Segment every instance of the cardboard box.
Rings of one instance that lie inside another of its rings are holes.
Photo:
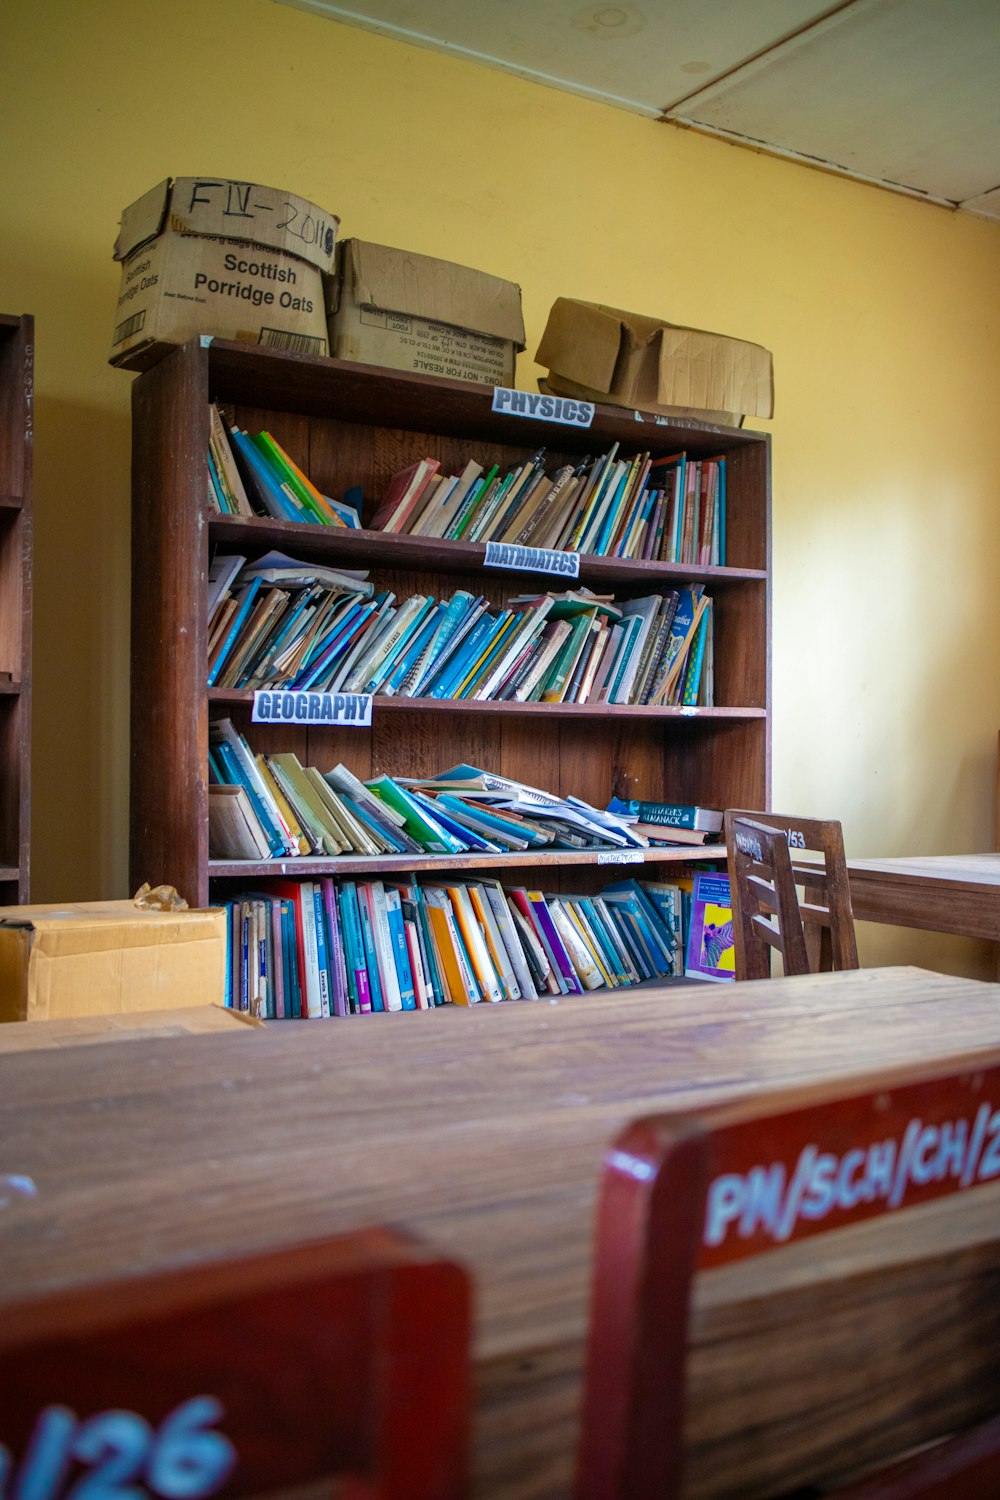
[[[740,426],[744,415],[770,418],[773,414],[773,377],[771,353],[759,345],[596,304],[559,297],[553,305],[535,359],[549,370],[546,388],[560,394],[677,417],[690,417],[720,425]]]
[[[216,1004],[111,1015],[76,1016],[44,1021],[9,1022],[0,1026],[0,1055],[102,1043],[208,1034],[231,1033],[251,1035],[251,1030],[263,1029],[267,1023],[242,1012]]]
[[[352,238],[339,245],[337,273],[326,282],[331,352],[336,358],[506,387],[513,384],[516,353],[525,347],[520,288],[515,284],[461,265]]]
[[[109,363],[129,369],[146,369],[173,346],[202,334],[242,340],[300,353],[327,355],[328,347],[322,278],[335,264],[337,218],[301,198],[259,185],[220,179],[179,178],[162,182],[124,210],[114,252],[123,269]]]
[[[0,1021],[47,1020],[73,1016],[112,1014],[221,1003],[224,998],[226,955],[226,915],[223,909],[198,909],[173,912],[141,910],[128,900],[55,906],[0,907]]]

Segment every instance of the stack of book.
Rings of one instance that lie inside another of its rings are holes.
[[[355,880],[324,876],[316,880],[270,880],[225,902],[229,915],[228,1005],[268,1019],[305,1019],[578,994],[601,988],[612,989],[683,974],[691,883],[615,882],[596,895],[549,895],[524,887],[503,888],[496,879],[453,878],[417,882],[411,878]]]
[[[371,523],[371,529],[470,542],[494,541],[615,557],[713,566],[726,563],[726,470],[724,457],[693,459],[683,453],[654,459],[647,451],[619,458],[617,442],[606,454],[546,471],[543,450],[502,473],[498,464],[487,467],[471,459],[457,475],[442,474],[440,461],[427,457],[394,475]]]
[[[343,527],[360,528],[360,518],[355,507],[323,495],[275,438],[265,430],[253,436],[227,419],[217,404],[209,406],[208,497],[210,507],[221,514],[269,517],[273,519]]]
[[[593,807],[577,797],[564,798],[463,764],[427,781],[382,775],[363,783],[341,764],[326,772],[302,764],[293,752],[254,754],[247,740],[226,717],[209,726],[209,857],[224,860],[414,854],[511,853],[532,849],[607,849],[648,847],[649,840],[632,826],[635,820]]]
[[[723,810],[692,805],[612,797],[607,810],[627,820],[634,831],[645,836],[651,846],[683,844],[702,845],[719,841],[723,825]]]
[[[446,599],[420,593],[399,601],[391,591],[374,592],[364,573],[347,573],[270,554],[253,565],[238,557],[217,556],[211,567],[208,686],[239,689],[314,689],[455,700],[632,704],[714,703],[712,602],[698,583],[616,604],[612,595],[597,595],[582,587],[572,592],[519,595],[500,608],[461,588]]]
[[[275,551],[252,563],[243,557],[220,554],[213,559],[209,572],[208,605],[208,686],[235,688],[276,687],[333,689],[360,636],[379,611],[366,571],[338,570],[315,563],[302,563]]]

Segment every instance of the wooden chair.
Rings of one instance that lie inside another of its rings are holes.
[[[333,1493],[341,1500],[459,1500],[467,1494],[470,1298],[467,1273],[393,1232],[372,1230],[317,1244],[88,1287],[0,1307],[0,1480],[16,1474],[15,1494],[55,1497],[80,1473],[127,1496],[150,1492],[164,1500],[203,1500],[219,1491],[228,1497],[284,1492]]]
[[[772,948],[782,953],[786,974],[859,968],[859,964],[841,824],[837,821],[799,818],[729,809],[724,816],[724,838],[727,849],[733,912],[736,979],[770,978]],[[800,900],[797,887],[806,894]]]
[[[862,1500],[997,1500],[1000,1476],[1000,1048],[947,1061],[732,1103],[695,1113],[656,1116],[633,1123],[605,1157],[599,1205],[576,1500],[749,1500],[803,1493]]]

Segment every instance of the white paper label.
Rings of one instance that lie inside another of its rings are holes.
[[[518,570],[531,570],[575,578],[579,576],[579,553],[545,549],[488,541],[483,565]]]
[[[302,691],[258,690],[253,695],[252,722],[312,723],[346,725],[354,727],[370,727],[372,720],[372,694],[337,693]]]
[[[637,849],[631,850],[601,851],[597,854],[597,864],[631,864],[644,862],[643,850]]]
[[[547,394],[536,394],[510,388],[494,387],[492,411],[583,428],[591,427],[595,409],[593,403],[581,400]]]
[[[682,716],[697,716],[699,709],[695,706],[687,705],[681,707],[680,711]]]

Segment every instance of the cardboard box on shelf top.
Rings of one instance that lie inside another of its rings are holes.
[[[220,178],[178,178],[164,180],[123,211],[114,254],[123,267],[109,363],[133,370],[147,369],[175,345],[202,334],[240,340],[293,352],[325,355],[329,353],[322,279],[334,264],[338,217],[293,194],[255,184]]]
[[[339,244],[336,275],[326,281],[331,353],[337,358],[415,372],[502,386],[513,385],[516,353],[526,347],[519,285],[486,273],[440,259],[351,238]]]
[[[724,426],[741,426],[745,416],[768,417],[773,416],[773,377],[771,353],[760,345],[593,303],[559,297],[553,305],[535,359],[550,371],[541,386],[556,393],[676,417],[691,418]]]
[[[218,1004],[224,1000],[226,965],[226,913],[220,908],[163,911],[137,908],[132,900],[0,907],[0,1021],[48,1020]]]

